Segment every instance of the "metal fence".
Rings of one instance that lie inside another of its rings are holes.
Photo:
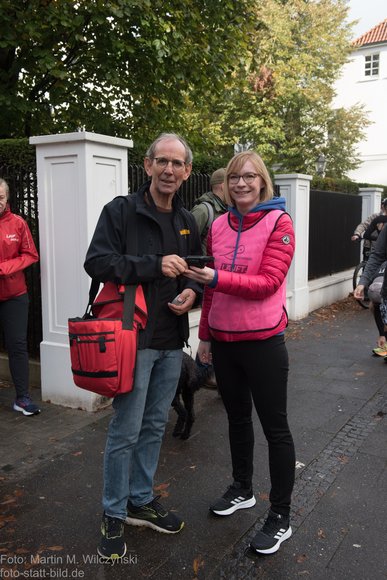
[[[337,273],[355,267],[359,260],[359,246],[350,239],[355,227],[361,222],[362,200],[360,196],[327,191],[310,190],[309,236],[309,251],[308,276],[310,280]]]

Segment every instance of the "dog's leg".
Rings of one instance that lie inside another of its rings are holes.
[[[183,431],[181,434],[181,439],[188,439],[190,436],[192,427],[195,420],[194,407],[194,393],[189,387],[183,390],[182,395],[183,400],[186,414],[185,426]]]
[[[172,402],[172,406],[176,412],[178,416],[178,418],[172,434],[175,438],[181,435],[184,429],[187,415],[187,413],[180,401],[180,397],[176,394]]]

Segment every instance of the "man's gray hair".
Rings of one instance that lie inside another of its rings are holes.
[[[161,133],[152,144],[151,144],[146,153],[146,157],[152,160],[154,159],[155,153],[156,148],[159,143],[164,140],[170,140],[175,139],[181,142],[185,149],[185,161],[187,164],[192,163],[193,157],[192,151],[187,143],[180,135],[173,133]]]

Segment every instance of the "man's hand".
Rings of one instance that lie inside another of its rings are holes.
[[[189,311],[192,307],[195,301],[196,297],[196,293],[191,288],[185,288],[179,295],[179,304],[168,303],[169,308],[177,315],[179,316]]]
[[[174,278],[182,274],[186,271],[187,267],[186,263],[183,258],[177,255],[166,255],[168,256],[163,256],[162,261],[162,271],[163,275],[167,277]]]
[[[364,298],[364,290],[365,286],[363,285],[359,285],[355,288],[354,293],[354,297],[359,300],[363,300]]]

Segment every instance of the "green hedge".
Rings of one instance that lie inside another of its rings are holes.
[[[311,183],[311,188],[314,189],[329,191],[335,191],[345,193],[349,193],[358,194],[360,188],[374,187],[383,188],[382,198],[387,197],[387,187],[379,184],[359,183],[344,179],[337,179],[328,177],[324,178],[316,176],[314,176]]]
[[[35,146],[29,144],[28,138],[21,138],[19,139],[0,139],[0,163],[6,165],[14,165],[15,167],[29,165],[35,161]]]

